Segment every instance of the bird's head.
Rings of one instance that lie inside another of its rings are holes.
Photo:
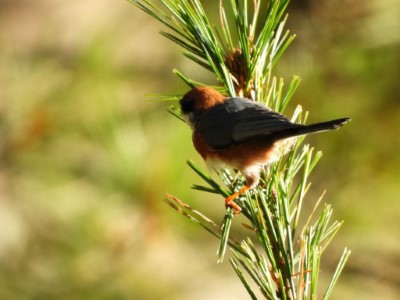
[[[226,97],[214,89],[206,86],[203,86],[194,88],[185,94],[180,101],[181,110],[184,118],[192,127],[195,118],[198,114],[214,106],[223,102],[226,98]]]

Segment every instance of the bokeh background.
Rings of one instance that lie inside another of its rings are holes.
[[[165,111],[170,103],[146,101],[146,93],[184,93],[187,88],[170,70],[175,67],[196,80],[213,83],[213,76],[184,59],[177,47],[159,35],[160,25],[126,1],[0,0],[0,299],[250,299],[228,263],[215,264],[218,241],[171,209],[162,201],[166,192],[171,192],[219,222],[224,212],[222,200],[208,197],[190,189],[191,184],[201,182],[184,163],[189,157],[204,166],[190,143],[190,129]],[[310,112],[310,121],[349,116],[353,121],[340,131],[308,137],[306,141],[325,154],[311,178],[313,185],[308,198],[310,207],[324,189],[328,190],[325,200],[334,206],[334,218],[346,221],[324,257],[321,276],[329,278],[345,245],[354,251],[331,299],[400,299],[400,83],[400,4],[397,0],[344,1],[292,0],[287,28],[298,36],[276,67],[276,73],[289,81],[294,73],[302,76],[302,82],[286,113],[291,113],[298,103]],[[211,14],[216,14],[217,1],[204,1]]]

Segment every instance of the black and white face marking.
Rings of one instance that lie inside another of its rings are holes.
[[[183,97],[179,102],[180,102],[181,109],[183,116],[184,119],[193,129],[194,125],[195,111],[194,106],[195,104],[193,100],[187,97]]]
[[[194,103],[193,99],[187,98],[189,97],[184,96],[179,102],[180,102],[181,109],[183,114],[189,114],[189,113],[194,111],[194,107],[195,103]]]

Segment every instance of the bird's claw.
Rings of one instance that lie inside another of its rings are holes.
[[[229,199],[229,196],[225,201],[225,205],[226,207],[230,207],[233,208],[234,212],[235,216],[236,215],[240,214],[242,210],[241,207],[234,202],[233,199]]]

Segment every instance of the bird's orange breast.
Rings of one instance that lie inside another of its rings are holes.
[[[193,133],[193,142],[194,146],[203,159],[206,160],[220,161],[231,167],[243,170],[256,165],[265,165],[279,157],[279,143],[274,143],[267,139],[257,138],[259,139],[250,139],[244,142],[232,145],[220,150],[214,150],[210,148],[200,133],[195,130]]]

